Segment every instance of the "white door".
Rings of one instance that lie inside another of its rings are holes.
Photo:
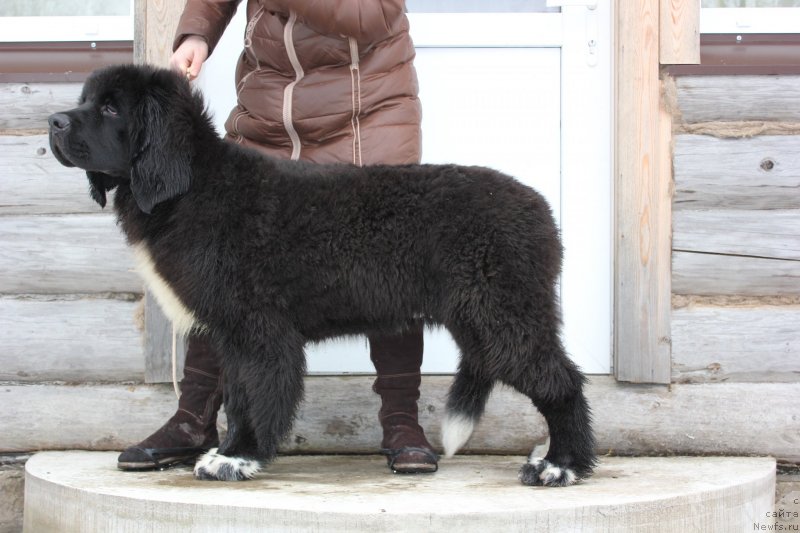
[[[611,144],[610,9],[607,0],[587,8],[591,0],[547,0],[547,4],[576,3],[585,5],[547,6],[543,0],[407,0],[412,35],[417,49],[416,65],[423,109],[423,162],[485,165],[506,172],[540,191],[549,201],[560,225],[565,249],[565,261],[561,284],[565,344],[570,355],[586,373],[610,373],[611,355]],[[198,80],[208,98],[220,129],[235,101],[232,78],[233,65],[240,50],[244,19],[239,13]],[[307,347],[310,373],[374,373],[365,339],[343,339]],[[448,332],[426,330],[423,372],[448,373],[455,371],[458,352]]]

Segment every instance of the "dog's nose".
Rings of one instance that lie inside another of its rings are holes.
[[[48,119],[49,124],[51,129],[55,131],[64,131],[68,130],[71,124],[69,117],[63,113],[58,113],[51,115]]]

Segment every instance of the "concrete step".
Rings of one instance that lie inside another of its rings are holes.
[[[195,480],[189,467],[156,472],[129,473],[116,470],[116,452],[39,452],[26,465],[24,528],[27,533],[68,532],[138,532],[219,531],[242,532],[252,531],[423,532],[489,533],[524,532],[652,532],[753,531],[754,524],[769,522],[765,514],[773,510],[775,487],[775,461],[769,458],[689,457],[653,458],[603,458],[593,478],[568,488],[534,488],[521,485],[516,478],[523,457],[493,456],[461,456],[441,461],[439,473],[422,475],[392,475],[381,456],[285,456],[270,465],[251,482],[225,483]]]

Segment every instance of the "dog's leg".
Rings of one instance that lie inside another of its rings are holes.
[[[475,416],[458,416],[481,412],[493,382],[499,380],[513,387],[530,398],[545,418],[550,431],[550,446],[545,458],[530,457],[520,472],[520,479],[525,485],[567,486],[592,473],[595,457],[589,410],[582,390],[584,378],[565,353],[559,335],[558,315],[545,305],[529,306],[536,314],[519,319],[520,315],[505,307],[501,298],[484,298],[484,307],[456,317],[447,325],[462,352],[460,368],[448,399],[448,416],[443,425],[443,443],[448,454],[469,437]],[[496,317],[512,317],[505,321],[498,321]],[[542,301],[555,301],[552,297]]]
[[[199,479],[208,480],[239,481],[252,478],[261,468],[256,438],[247,418],[248,409],[246,404],[247,396],[243,386],[238,380],[226,379],[225,388],[225,406],[227,422],[227,432],[225,438],[218,448],[211,449],[198,460],[194,469],[195,476]],[[233,373],[234,369],[229,367],[227,374]]]
[[[594,443],[589,410],[583,391],[584,377],[561,350],[552,355],[545,355],[546,361],[539,360],[535,367],[520,373],[510,384],[524,394],[528,395],[547,422],[550,435],[550,447],[544,458],[530,456],[527,463],[520,470],[519,477],[522,483],[527,485],[568,486],[591,474],[595,462]]]
[[[259,338],[245,339],[252,348],[245,350],[230,347],[224,368],[227,376],[239,376],[226,381],[225,403],[233,435],[224,442],[218,451],[208,453],[199,460],[195,469],[195,476],[202,479],[233,480],[249,479],[256,473],[262,464],[271,461],[276,456],[279,444],[288,433],[303,392],[303,376],[305,369],[303,342],[299,335],[293,334],[291,328],[285,325],[281,328],[243,328],[243,331],[268,331],[274,334]]]
[[[547,421],[550,434],[550,447],[544,458],[536,457],[531,453],[526,464],[520,470],[519,477],[523,484],[530,485],[559,486],[568,486],[591,474],[595,462],[594,441],[591,431],[587,404],[582,392],[578,390],[573,397],[552,403],[540,401],[534,403]]]

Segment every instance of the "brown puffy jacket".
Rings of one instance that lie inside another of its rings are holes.
[[[415,52],[409,35],[403,0],[247,0],[248,23],[244,38],[244,49],[236,68],[237,104],[224,124],[230,140],[258,148],[274,156],[322,162],[384,163],[397,164],[419,162],[421,112],[417,94],[417,81],[412,62]],[[212,53],[240,0],[188,0],[177,29],[174,49],[189,35],[199,35],[207,41]]]

